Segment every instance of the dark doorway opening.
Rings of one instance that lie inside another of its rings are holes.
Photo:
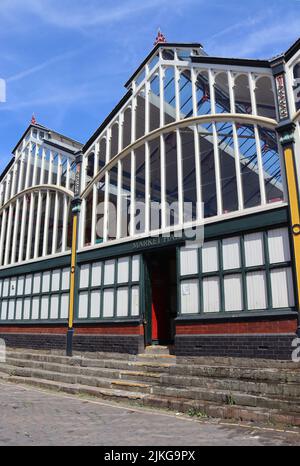
[[[177,315],[177,285],[176,262],[176,248],[161,250],[149,252],[144,254],[145,264],[145,275],[146,281],[145,285],[146,289],[145,297],[146,301],[145,316],[145,333],[146,345],[169,345],[174,343],[175,329],[175,319]]]

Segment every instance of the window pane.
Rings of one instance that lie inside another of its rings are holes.
[[[294,295],[293,284],[292,273],[290,268],[282,268],[282,269],[271,270],[271,280],[272,298],[273,308],[285,308],[294,306]]]
[[[80,288],[84,288],[88,287],[89,281],[89,264],[85,264],[80,267]]]
[[[245,235],[244,239],[245,255],[245,264],[247,267],[260,265],[264,265],[264,255],[263,236],[262,232],[258,232],[246,235]]]
[[[14,300],[10,300],[9,303],[8,318],[9,320],[13,320],[14,318],[15,302]]]
[[[202,271],[205,272],[209,272],[218,270],[218,242],[216,241],[210,241],[212,242],[207,242],[203,244],[202,251]]]
[[[199,294],[198,289],[199,285],[198,280],[190,280],[181,282],[181,314],[195,314],[199,312]]]
[[[59,303],[59,296],[57,295],[52,295],[51,297],[50,314],[50,319],[58,319]]]
[[[225,311],[239,311],[243,309],[242,285],[242,279],[241,275],[238,274],[234,275],[228,275],[224,277],[224,283],[225,305]]]
[[[69,304],[69,294],[65,293],[67,294],[62,294],[61,299],[61,303],[60,318],[62,319],[66,319],[68,318]]]
[[[119,317],[123,317],[128,316],[128,288],[119,288],[117,291],[117,316]]]
[[[132,281],[139,281],[139,272],[140,256],[137,255],[132,257]]]
[[[32,286],[32,277],[33,276],[30,275],[26,276],[25,281],[25,294],[31,294]]]
[[[22,308],[23,302],[22,304],[22,299],[18,299],[16,302],[16,317],[15,315],[16,320],[21,320],[22,318]]]
[[[88,292],[83,292],[79,293],[79,300],[78,317],[81,318],[87,318],[88,314]]]
[[[131,296],[131,315],[134,316],[138,316],[139,314],[139,288],[138,286],[134,286],[131,291],[132,295]]]
[[[114,282],[115,264],[115,261],[113,260],[108,260],[110,261],[106,261],[104,267],[104,284],[106,285],[115,283]]]
[[[24,276],[20,276],[19,278],[18,276],[17,292],[18,295],[23,295],[24,291]]]
[[[101,290],[91,291],[91,303],[90,316],[93,318],[99,318],[100,316],[100,310],[101,304],[100,306]]]
[[[52,291],[58,291],[60,286],[60,271],[59,269],[52,271]]]
[[[129,258],[127,257],[122,258],[118,259],[118,283],[127,283],[129,279]]]
[[[109,289],[105,289],[103,293],[104,293],[103,302],[103,317],[113,317],[114,309],[114,290]]]
[[[30,310],[31,298],[26,298],[24,301],[24,311],[23,318],[24,320],[28,320],[30,317]]]
[[[62,290],[65,290],[69,289],[70,283],[70,272],[68,268],[66,268],[62,270]]]
[[[92,280],[91,285],[94,286],[100,286],[101,284],[101,262],[97,262],[92,264]]]
[[[49,300],[48,296],[43,296],[41,300],[41,319],[48,319]]]
[[[34,297],[32,301],[32,314],[31,318],[34,319],[38,319],[39,317],[39,297]]]
[[[1,312],[1,320],[6,320],[7,318],[7,301],[5,300],[2,301]]]
[[[16,278],[11,278],[10,283],[10,296],[15,296],[16,294]]]
[[[267,302],[266,281],[265,272],[261,271],[262,272],[254,272],[248,273],[246,278],[247,284],[247,288],[248,308],[249,310],[260,309],[267,309]]]
[[[3,295],[4,297],[8,296],[9,288],[9,279],[5,279],[3,285]]]
[[[40,288],[41,276],[40,274],[35,274],[33,280],[33,293],[38,293],[40,292]]]
[[[285,262],[290,261],[290,254],[289,239],[288,232],[287,228],[281,228],[268,231],[269,258],[270,263],[274,263]]]
[[[50,273],[51,272],[47,271],[43,273],[42,291],[43,292],[48,292],[50,289]]]
[[[197,274],[198,272],[198,248],[181,247],[180,252],[180,271],[181,275]]]
[[[240,261],[240,244],[239,237],[233,237],[235,238],[230,238],[224,239],[222,242],[223,256],[223,269],[226,270],[238,268],[241,266]]]
[[[203,279],[203,311],[208,313],[211,312],[220,312],[220,298],[219,281],[219,277],[208,277]]]

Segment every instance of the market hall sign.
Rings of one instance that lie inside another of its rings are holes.
[[[170,244],[177,243],[184,241],[184,238],[180,238],[173,236],[165,237],[161,237],[157,237],[149,238],[142,240],[135,241],[132,245],[132,249],[135,250],[139,250],[153,247],[162,246]]]
[[[281,75],[276,76],[275,80],[276,84],[277,98],[279,113],[279,120],[283,120],[288,118],[288,108],[286,94],[284,75],[280,74]]]

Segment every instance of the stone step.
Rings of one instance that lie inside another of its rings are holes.
[[[277,360],[273,359],[253,358],[222,357],[212,356],[205,357],[177,356],[177,364],[182,365],[186,365],[186,364],[198,366],[204,365],[205,366],[225,366],[243,368],[266,368],[300,370],[300,362],[296,363],[291,360]]]
[[[276,383],[287,382],[300,383],[300,370],[296,368],[292,369],[277,368],[244,368],[215,365],[212,366],[208,365],[197,365],[187,364],[185,365],[178,363],[174,366],[170,367],[169,371],[170,375],[181,375],[187,377],[189,376],[200,377],[236,378],[242,380],[268,381]]]
[[[160,381],[161,385],[167,386],[186,387],[203,387],[209,390],[222,389],[233,391],[231,390],[247,393],[256,394],[254,395],[264,394],[272,396],[300,398],[300,384],[294,383],[286,383],[274,381],[263,382],[251,380],[251,381],[241,379],[229,378],[205,377],[198,377],[176,376],[165,374],[161,374]]]
[[[291,412],[283,413],[274,409],[259,409],[251,407],[245,407],[237,405],[227,405],[199,400],[188,400],[169,396],[149,394],[144,394],[122,390],[98,388],[75,384],[70,384],[33,378],[10,376],[7,380],[7,375],[0,371],[0,379],[31,386],[63,392],[76,395],[86,395],[108,400],[122,402],[130,402],[130,404],[145,405],[143,406],[168,409],[182,412],[198,418],[209,417],[259,423],[279,425],[282,426],[300,426],[300,416],[296,413]]]
[[[268,409],[275,409],[280,410],[283,412],[292,412],[299,413],[300,417],[300,411],[299,398],[295,399],[286,399],[260,395],[258,396],[234,391],[222,390],[208,390],[205,388],[192,388],[164,387],[156,385],[152,387],[151,394],[169,396],[173,398],[188,399],[195,401],[203,401],[229,405],[237,405],[245,407],[252,407]]]
[[[166,345],[149,345],[147,346],[146,346],[143,354],[150,355],[170,355],[170,347]]]

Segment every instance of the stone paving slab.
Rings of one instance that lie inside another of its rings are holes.
[[[199,420],[157,410],[131,407],[102,402],[87,398],[63,395],[17,385],[7,382],[0,382],[0,445],[77,445],[134,446],[138,445],[153,446],[252,445],[300,445],[300,431],[280,431],[272,428],[268,429],[250,426],[232,425],[228,423],[206,420]]]

